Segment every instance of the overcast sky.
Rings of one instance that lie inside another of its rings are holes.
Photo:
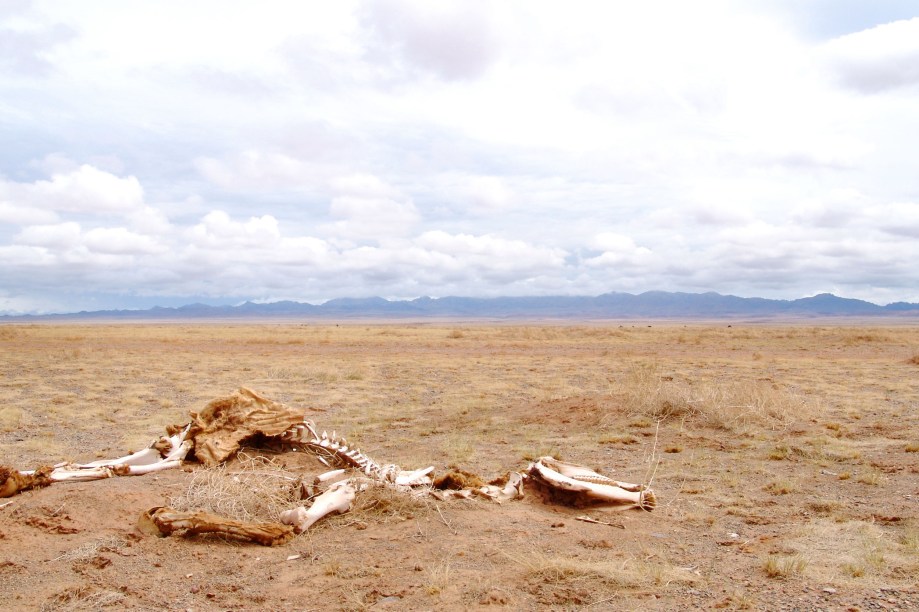
[[[290,299],[317,303],[335,297],[562,295],[655,290],[705,292],[792,299],[825,292],[877,302],[919,301],[919,7],[915,0],[581,1],[508,0],[247,1],[3,0],[0,4],[0,312],[48,312]]]

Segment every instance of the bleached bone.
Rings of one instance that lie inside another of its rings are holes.
[[[356,494],[356,488],[350,481],[346,480],[333,484],[330,488],[315,499],[312,505],[308,509],[303,506],[283,512],[280,514],[281,522],[287,525],[293,525],[296,533],[301,533],[325,516],[332,513],[343,513],[349,511]]]
[[[523,487],[524,481],[524,475],[517,472],[512,472],[508,474],[508,482],[502,487],[495,485],[485,485],[473,490],[474,493],[500,503],[510,500],[524,497],[524,491]]]
[[[68,466],[68,469],[79,469],[92,470],[105,467],[118,468],[123,465],[132,468],[124,474],[112,474],[116,475],[139,475],[179,466],[191,449],[192,443],[186,440],[190,424],[177,433],[168,437],[163,437],[153,442],[149,447],[125,457],[109,460],[101,460],[73,466]],[[54,468],[62,467],[67,464],[63,464]],[[52,480],[56,480],[52,472]],[[90,480],[93,478],[86,478],[83,480]],[[107,476],[99,476],[103,478]],[[64,480],[68,478],[60,478]]]
[[[140,475],[179,467],[193,444],[185,438],[190,428],[186,427],[181,431],[169,438],[164,437],[155,441],[146,449],[118,459],[97,461],[84,464],[61,463],[54,466],[51,470],[25,471],[19,473],[21,477],[32,478],[44,477],[44,484],[55,482],[83,482],[109,478],[117,476]],[[25,487],[20,486],[18,491],[37,485],[33,484]],[[161,456],[161,452],[166,452],[165,456]]]
[[[346,470],[344,469],[336,469],[317,475],[314,479],[314,484],[319,485],[327,482],[341,475],[345,474]]]
[[[426,486],[431,484],[432,480],[429,475],[434,470],[433,466],[412,471],[400,470],[394,477],[393,483],[399,486]]]
[[[165,536],[180,532],[184,535],[195,535],[205,533],[214,533],[249,540],[265,546],[273,546],[285,543],[294,536],[294,530],[291,526],[274,523],[257,523],[237,521],[207,512],[185,512],[166,507],[155,507],[143,513],[138,522],[138,527],[142,532]]]
[[[470,498],[473,492],[473,489],[431,489],[429,494],[433,497],[441,501],[444,501],[455,498],[466,499]]]
[[[77,465],[76,467],[85,469],[118,465],[128,465],[133,466],[150,465],[161,461],[163,458],[158,450],[152,447],[149,447],[127,456],[116,459],[108,460],[101,460]]]
[[[338,437],[335,431],[330,435],[325,431],[318,435],[314,422],[304,418],[303,423],[298,423],[281,434],[279,438],[282,443],[303,449],[314,454],[326,465],[331,466],[336,465],[349,467],[358,470],[371,479],[381,483],[402,486],[426,486],[431,484],[430,474],[434,466],[412,471],[406,471],[395,465],[381,465],[356,448],[349,447],[347,440]]]
[[[528,467],[528,473],[534,482],[552,491],[559,491],[571,496],[575,504],[596,503],[604,503],[622,506],[626,508],[635,507],[652,511],[656,505],[656,499],[652,490],[641,485],[616,481],[601,475],[587,467],[559,461],[551,457],[542,457]]]

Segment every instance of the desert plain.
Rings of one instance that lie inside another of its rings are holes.
[[[482,607],[521,610],[670,610],[703,609],[800,610],[919,609],[919,323],[899,320],[770,322],[474,322],[230,322],[5,324],[0,327],[0,464],[22,470],[62,462],[115,458],[140,449],[212,400],[244,387],[304,411],[320,428],[338,432],[380,463],[463,470],[489,481],[546,454],[582,464],[618,480],[651,485],[659,502],[653,512],[547,504],[536,491],[501,505],[482,499],[442,501],[377,489],[359,494],[350,513],[326,518],[284,546],[269,547],[212,536],[156,538],[136,529],[142,511],[164,505],[206,509],[243,519],[270,521],[292,504],[292,483],[328,469],[308,454],[246,448],[229,464],[208,470],[196,465],[150,475],[54,485],[0,500],[0,607],[7,610],[457,610]]]

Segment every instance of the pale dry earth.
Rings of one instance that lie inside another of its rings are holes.
[[[528,461],[545,453],[590,466],[621,481],[651,482],[660,504],[651,514],[545,504],[531,489],[524,500],[498,505],[482,500],[440,502],[368,497],[351,513],[324,520],[286,546],[271,548],[210,537],[162,538],[141,534],[134,525],[143,510],[186,498],[199,468],[76,484],[59,484],[1,501],[0,518],[0,608],[12,610],[320,610],[334,609],[451,610],[487,606],[506,609],[671,610],[689,609],[856,610],[919,609],[919,323],[894,325],[813,323],[753,324],[612,323],[583,325],[349,323],[2,325],[0,335],[0,464],[26,469],[63,461],[117,457],[144,446],[193,411],[243,385],[289,405],[303,407],[320,428],[336,429],[377,460],[414,468],[433,464],[441,473],[453,465],[488,478],[526,468]],[[311,455],[268,454],[262,481],[325,470]],[[613,525],[577,521],[584,513]],[[237,464],[220,477],[232,478]]]

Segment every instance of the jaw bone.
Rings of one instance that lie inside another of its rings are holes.
[[[301,533],[326,515],[333,513],[343,513],[350,510],[357,491],[349,479],[335,483],[326,491],[317,497],[308,509],[303,506],[280,513],[281,522],[287,525],[293,525],[296,533]]]
[[[528,472],[533,482],[548,489],[550,493],[560,493],[559,497],[568,498],[576,505],[584,505],[590,503],[604,503],[617,505],[627,508],[635,507],[651,511],[656,505],[656,498],[653,491],[641,485],[616,481],[601,475],[587,467],[559,461],[551,457],[542,457],[529,466]]]

